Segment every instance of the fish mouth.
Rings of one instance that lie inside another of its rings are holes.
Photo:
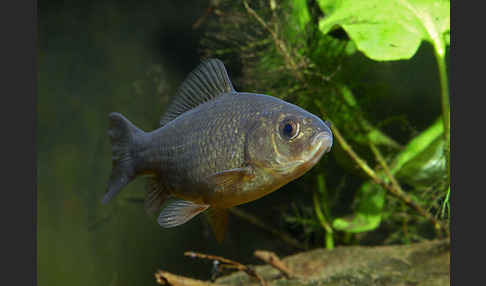
[[[312,139],[311,147],[313,150],[308,158],[312,158],[308,161],[308,164],[312,166],[313,165],[317,163],[323,155],[324,154],[330,151],[333,143],[333,139],[331,134],[327,132],[324,131],[319,133]]]

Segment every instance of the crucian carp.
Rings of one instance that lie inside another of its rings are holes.
[[[148,176],[145,208],[149,214],[159,212],[158,223],[164,228],[174,227],[185,223],[201,212],[207,211],[210,223],[218,241],[223,240],[227,222],[229,208],[258,199],[276,190],[310,170],[332,146],[333,138],[330,127],[317,116],[297,106],[272,96],[261,94],[238,92],[234,89],[223,63],[216,58],[204,61],[184,79],[160,123],[161,127],[150,132],[142,131],[119,113],[110,113],[108,133],[112,146],[112,169],[103,203],[107,203],[126,185],[139,176]]]

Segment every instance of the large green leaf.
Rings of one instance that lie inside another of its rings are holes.
[[[337,27],[342,27],[356,44],[358,49],[371,59],[381,61],[408,59],[414,55],[422,40],[432,43],[438,54],[442,56],[445,54],[445,47],[449,43],[450,23],[450,1],[446,0],[318,0],[319,5],[325,16],[319,21],[319,29],[325,34]]]

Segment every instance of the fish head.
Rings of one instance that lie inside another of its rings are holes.
[[[325,122],[315,115],[297,106],[283,101],[282,104],[261,118],[255,119],[260,122],[248,135],[248,155],[254,163],[259,166],[276,181],[280,182],[279,185],[288,182],[301,176],[315,165],[325,153],[330,152],[333,142],[333,136],[329,124]]]

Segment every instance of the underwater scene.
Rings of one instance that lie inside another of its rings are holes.
[[[169,0],[123,1],[107,0],[54,0],[38,2],[37,154],[37,280],[39,285],[450,285],[450,109],[449,104],[450,2],[442,0],[315,0],[237,0],[181,1]]]

